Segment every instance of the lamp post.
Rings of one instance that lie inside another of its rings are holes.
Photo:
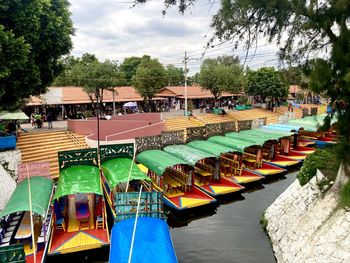
[[[185,117],[188,118],[188,108],[187,93],[187,53],[185,50],[185,56],[184,60],[185,68]]]

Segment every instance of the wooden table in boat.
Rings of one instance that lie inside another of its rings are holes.
[[[30,212],[26,211],[24,215],[15,236],[15,239],[25,239],[31,237],[32,233],[31,232]],[[35,215],[33,215],[33,220],[35,223]]]

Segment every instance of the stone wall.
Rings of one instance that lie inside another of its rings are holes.
[[[3,210],[9,199],[15,189],[16,185],[17,173],[17,168],[18,164],[21,160],[21,153],[17,150],[12,150],[10,151],[0,152],[0,211]]]
[[[317,182],[323,178],[322,173],[318,171],[317,176],[312,179],[307,185],[301,186],[297,180],[281,195],[276,200],[266,211],[265,216],[268,222],[267,227],[267,231],[270,238],[277,261],[285,263],[293,262],[310,262],[327,263],[350,262],[350,212],[338,207],[338,191],[333,190],[334,187],[325,194],[320,192]],[[338,177],[343,172],[339,171]]]

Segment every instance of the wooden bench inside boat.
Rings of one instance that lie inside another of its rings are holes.
[[[238,160],[234,160],[229,158],[225,156],[220,156],[221,166],[225,169],[223,173],[225,176],[236,175],[241,175],[242,173],[242,166]],[[226,169],[227,165],[229,168],[229,173],[227,173]]]
[[[249,167],[254,169],[256,168],[260,168],[262,165],[261,161],[257,161],[257,155],[252,153],[244,152],[243,155],[243,160],[247,163],[247,167],[248,165]]]
[[[188,184],[189,175],[185,174],[185,173],[170,167],[169,166],[166,170],[165,176],[163,177],[169,176],[173,180],[179,184],[181,185],[177,186],[177,188],[181,190],[183,192],[187,192],[190,188],[190,186]]]

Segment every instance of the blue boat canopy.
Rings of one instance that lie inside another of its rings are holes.
[[[158,218],[140,217],[137,222],[131,262],[136,263],[176,263],[178,262],[171,238],[169,228],[166,222]],[[132,236],[135,221],[134,217],[120,222],[114,225],[112,229],[111,238],[110,258],[108,262],[113,263],[128,262]]]

